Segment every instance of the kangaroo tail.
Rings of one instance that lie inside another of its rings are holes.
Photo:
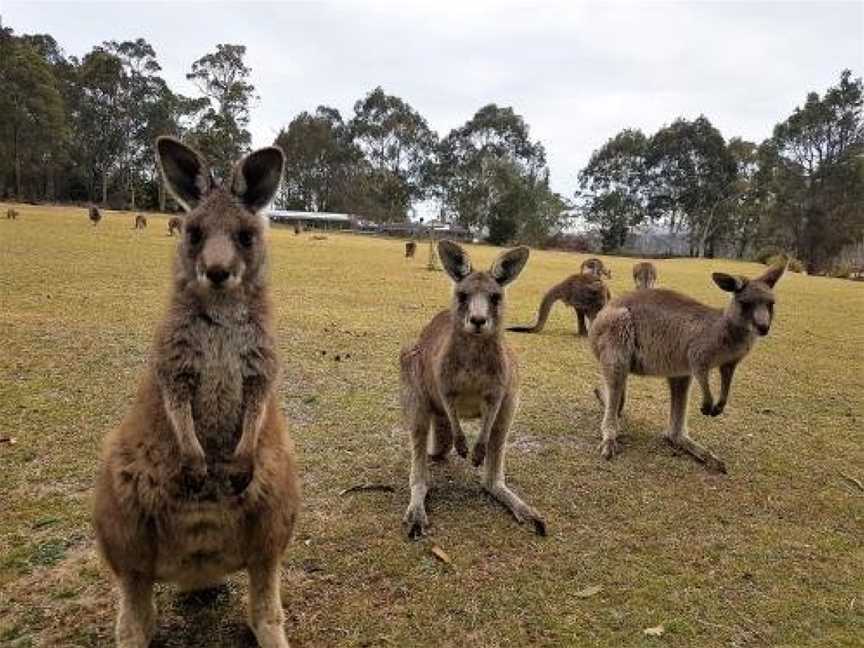
[[[562,286],[559,284],[550,289],[544,297],[540,305],[536,323],[529,326],[516,326],[508,327],[508,331],[528,333],[536,333],[541,331],[545,325],[552,307],[558,300],[562,298]]]

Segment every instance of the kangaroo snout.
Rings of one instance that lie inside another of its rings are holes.
[[[205,273],[207,278],[214,286],[219,287],[230,277],[230,272],[226,269],[220,266],[216,266],[207,269]]]

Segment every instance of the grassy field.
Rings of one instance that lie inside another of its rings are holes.
[[[690,432],[727,461],[729,476],[714,476],[661,441],[668,406],[664,381],[633,379],[623,429],[628,434],[622,455],[609,464],[598,457],[600,410],[590,390],[597,382],[596,367],[585,340],[574,336],[574,316],[559,304],[542,335],[510,337],[522,369],[522,404],[512,429],[507,471],[512,487],[547,515],[550,537],[539,539],[482,494],[473,468],[458,458],[434,467],[428,502],[433,535],[419,542],[406,541],[400,521],[408,499],[408,449],[398,406],[397,352],[450,297],[447,275],[425,270],[425,246],[412,261],[402,257],[402,242],[333,234],[322,241],[276,228],[271,233],[272,290],[284,377],[280,392],[301,462],[306,501],[295,541],[284,557],[283,585],[288,634],[293,646],[508,647],[537,646],[861,646],[864,641],[864,493],[853,481],[864,480],[864,284],[790,274],[780,281],[773,331],[739,367],[726,413],[715,419],[700,416],[696,393],[691,396]],[[88,507],[101,438],[125,413],[144,365],[152,333],[164,307],[174,245],[163,217],[153,216],[146,231],[133,231],[131,214],[111,212],[94,229],[82,209],[18,206],[19,220],[7,221],[0,203],[0,436],[16,439],[0,443],[0,646],[103,646],[111,643],[114,600],[108,573],[95,556]],[[154,646],[254,646],[245,624],[245,578],[235,577],[225,590],[208,595],[182,596],[169,587],[159,588],[160,625]],[[509,289],[509,322],[529,322],[546,287],[577,270],[583,256],[534,251],[523,276]],[[720,306],[727,298],[709,279],[715,269],[754,276],[759,266],[722,260],[658,261],[659,283]],[[610,258],[613,294],[630,290],[630,260]],[[365,483],[391,485],[395,491],[340,494],[344,488]],[[488,264],[498,250],[471,246],[476,265]],[[430,553],[434,543],[451,556],[449,565]],[[662,637],[645,636],[643,630],[661,625]]]

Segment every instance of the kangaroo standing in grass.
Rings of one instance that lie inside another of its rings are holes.
[[[552,307],[559,299],[575,310],[577,319],[578,335],[583,336],[587,335],[586,318],[588,323],[592,324],[597,315],[611,298],[611,294],[608,288],[602,280],[592,274],[577,274],[552,287],[546,294],[541,302],[538,312],[536,324],[528,326],[512,326],[507,329],[516,332],[536,333],[542,331]]]
[[[595,392],[604,405],[604,415],[601,427],[603,438],[600,448],[603,458],[610,459],[617,451],[618,419],[624,406],[628,374],[667,377],[671,396],[669,429],[665,437],[675,447],[688,453],[711,469],[726,473],[724,461],[689,438],[686,426],[687,401],[692,376],[696,378],[702,390],[702,414],[713,416],[721,415],[728,400],[732,379],[738,363],[750,352],[758,337],[767,335],[772,322],[774,301],[773,288],[784,272],[784,266],[771,268],[758,278],[750,280],[715,272],[712,279],[722,290],[732,293],[732,299],[725,309],[712,308],[679,293],[661,289],[638,290],[613,300],[599,316],[590,334],[592,351],[599,362],[605,390]],[[710,390],[709,370],[720,367],[721,389],[719,400],[715,404]]]
[[[403,350],[400,357],[403,411],[411,438],[412,460],[410,479],[411,500],[404,517],[411,539],[424,535],[429,524],[424,504],[430,481],[427,455],[431,425],[433,430],[430,455],[436,459],[444,459],[454,446],[461,457],[467,457],[467,443],[459,419],[482,418],[481,431],[472,451],[472,463],[477,467],[485,462],[483,485],[486,491],[510,510],[519,523],[530,519],[539,535],[545,535],[545,522],[537,511],[525,503],[507,487],[504,474],[505,444],[518,401],[517,359],[501,335],[504,310],[504,287],[518,276],[528,259],[529,249],[523,246],[501,254],[487,272],[473,271],[469,258],[460,246],[449,241],[441,241],[438,246],[440,261],[455,284],[451,307],[437,314],[422,331],[417,342]]]
[[[170,138],[157,139],[157,158],[166,186],[189,214],[175,262],[173,291],[166,316],[157,332],[150,365],[139,386],[136,401],[118,429],[107,438],[95,491],[94,525],[100,552],[116,577],[121,594],[116,629],[117,645],[126,648],[146,648],[155,630],[154,582],[172,582],[187,590],[212,586],[231,573],[245,568],[249,577],[249,623],[261,647],[287,648],[280,592],[280,559],[292,533],[300,498],[293,450],[276,392],[279,368],[270,323],[270,304],[266,278],[265,220],[258,214],[275,195],[282,175],[283,155],[278,148],[264,148],[239,161],[227,186],[216,186],[206,163],[197,152]]]
[[[641,262],[633,265],[633,277],[636,289],[649,289],[654,287],[657,279],[657,271],[654,265],[649,262]]]
[[[7,219],[16,220],[17,218],[18,213],[15,209],[9,208],[6,213],[6,217]]]
[[[417,248],[416,242],[412,241],[405,242],[405,258],[414,258],[416,251],[416,246]]]
[[[134,229],[142,229],[146,228],[147,224],[147,220],[145,216],[141,214],[137,214],[135,218],[134,225]]]
[[[608,270],[600,259],[594,258],[589,258],[582,263],[580,267],[580,273],[587,274],[600,278],[605,277],[608,279],[612,278],[611,270]]]
[[[168,219],[168,230],[169,236],[173,236],[176,230],[176,234],[182,234],[183,230],[183,219],[179,217],[175,216]]]
[[[95,226],[101,221],[102,215],[99,209],[95,206],[91,206],[88,213],[89,215],[89,219],[94,226]]]

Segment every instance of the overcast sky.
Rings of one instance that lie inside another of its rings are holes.
[[[621,4],[564,2],[508,3],[447,2],[233,3],[48,2],[0,0],[3,23],[19,33],[48,32],[71,54],[81,56],[102,40],[146,38],[155,48],[165,76],[176,91],[196,94],[184,77],[192,62],[221,43],[244,43],[260,101],[252,112],[251,127],[255,146],[269,144],[296,113],[327,103],[351,117],[354,102],[377,85],[411,103],[441,135],[468,120],[479,107],[491,102],[511,106],[529,122],[532,136],[546,145],[554,189],[572,197],[577,174],[595,148],[623,127],[639,127],[648,134],[679,116],[706,114],[727,138],[738,135],[757,141],[769,136],[774,124],[788,116],[811,89],[822,93],[848,67],[859,77],[864,67],[864,2],[634,2]]]

